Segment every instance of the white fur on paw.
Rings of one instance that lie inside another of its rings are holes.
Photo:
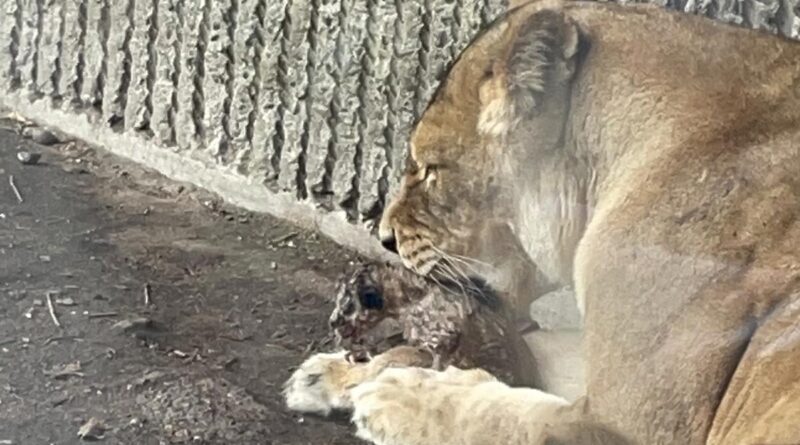
[[[419,392],[408,386],[414,384],[414,378],[401,377],[399,381],[385,375],[386,379],[373,381],[361,384],[354,388],[352,394],[354,409],[352,420],[357,429],[356,436],[366,441],[379,445],[423,445],[415,439],[425,427],[419,421],[420,411],[414,408],[419,408],[420,398]],[[396,375],[406,369],[394,369],[392,373]]]
[[[378,445],[441,445],[449,443],[443,435],[452,430],[452,425],[448,425],[443,413],[436,407],[428,407],[427,403],[437,398],[431,392],[451,385],[442,380],[444,373],[428,369],[413,367],[390,368],[383,371],[373,380],[356,386],[351,392],[354,410],[352,420],[357,429],[356,435],[360,438]]]
[[[340,371],[352,366],[346,359],[346,351],[339,352],[315,354],[304,362],[292,375],[284,385],[284,395],[287,407],[292,410],[300,412],[318,414],[326,416],[334,410],[352,408],[343,382],[337,382],[343,375]]]
[[[354,410],[352,419],[357,428],[357,436],[378,445],[485,445],[489,444],[524,445],[541,443],[547,425],[558,419],[560,411],[569,405],[567,401],[557,396],[529,388],[512,388],[497,380],[488,373],[480,369],[464,370],[452,367],[442,372],[410,367],[384,370],[376,379],[356,386],[350,393]]]
[[[480,383],[497,381],[496,377],[484,370],[479,368],[469,369],[464,370],[453,366],[450,366],[437,375],[438,380],[453,384],[468,385],[476,385]]]

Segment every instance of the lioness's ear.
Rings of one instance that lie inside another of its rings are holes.
[[[560,92],[569,84],[575,72],[576,61],[581,41],[579,30],[574,22],[557,9],[546,9],[535,12],[509,31],[513,33],[506,53],[501,59],[496,61],[486,79],[480,86],[479,96],[482,107],[479,122],[479,130],[485,134],[500,135],[506,132],[518,121],[532,116],[541,111],[547,95]]]

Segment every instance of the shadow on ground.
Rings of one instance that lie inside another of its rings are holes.
[[[95,416],[107,429],[102,442],[118,444],[357,444],[347,423],[300,417],[284,410],[279,389],[294,367],[310,352],[332,348],[326,324],[336,279],[358,258],[330,241],[270,217],[250,214],[223,205],[213,196],[185,184],[177,184],[123,160],[73,143],[44,147],[20,138],[15,131],[0,130],[0,420],[0,443],[20,445],[81,443],[76,434],[83,423]],[[15,158],[18,149],[42,153],[40,165],[24,165]],[[47,306],[48,294],[61,327],[56,326]],[[19,203],[9,182],[10,175],[24,202]],[[145,305],[145,287],[149,289],[150,305]]]

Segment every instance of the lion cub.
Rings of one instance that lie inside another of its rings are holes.
[[[345,352],[316,354],[304,362],[286,384],[284,392],[289,409],[309,413],[327,414],[336,409],[352,410],[352,421],[357,426],[356,436],[378,445],[482,445],[493,444],[516,445],[628,445],[627,441],[609,429],[589,421],[583,402],[572,405],[560,397],[529,388],[511,388],[482,369],[463,370],[450,366],[442,372],[415,366],[426,359],[425,354],[406,345],[391,349],[367,362],[349,362]]]
[[[388,321],[397,324],[396,331],[402,342],[431,351],[434,357],[434,368],[441,369],[450,365],[465,368],[479,367],[487,370],[509,384],[535,387],[538,383],[535,362],[530,350],[502,305],[489,289],[479,287],[479,283],[441,285],[398,266],[369,264],[362,267],[341,283],[336,299],[336,306],[330,317],[330,324],[341,346],[351,349],[363,348],[378,353],[383,348],[375,342],[373,332]],[[377,340],[385,341],[388,334],[382,333]]]

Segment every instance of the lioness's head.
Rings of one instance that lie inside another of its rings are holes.
[[[509,173],[515,158],[512,152],[515,139],[524,129],[527,153],[554,149],[560,141],[567,111],[569,89],[580,39],[577,28],[558,7],[537,2],[514,10],[495,22],[466,48],[456,61],[412,132],[410,154],[400,190],[384,211],[379,233],[384,246],[399,253],[405,265],[422,274],[429,274],[448,254],[482,256],[470,249],[487,225],[503,219],[511,209]]]

